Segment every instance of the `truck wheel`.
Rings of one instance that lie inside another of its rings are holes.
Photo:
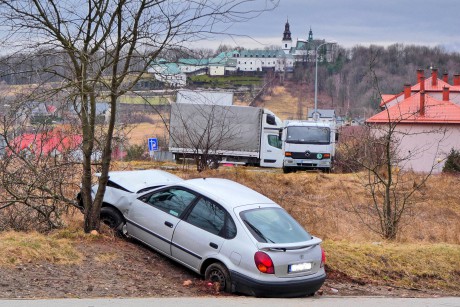
[[[219,162],[217,158],[215,157],[210,158],[212,159],[208,159],[208,167],[211,169],[218,169],[219,165]]]
[[[287,167],[283,167],[283,173],[285,173],[286,174],[291,172],[291,169]]]
[[[325,173],[329,174],[331,172],[330,168],[324,168],[323,167],[322,172]]]

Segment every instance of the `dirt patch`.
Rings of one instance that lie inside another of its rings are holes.
[[[0,267],[0,298],[52,298],[75,297],[79,298],[106,297],[184,297],[215,295],[228,295],[216,292],[214,287],[203,280],[200,276],[142,245],[133,241],[115,238],[101,238],[103,239],[76,243],[76,248],[83,256],[83,260],[76,264],[53,264],[48,262],[32,263],[26,263],[8,267]],[[377,285],[351,279],[337,272],[330,272],[329,277],[322,289],[317,295],[369,295],[407,297],[449,295],[459,295],[460,293],[449,293],[430,290],[410,289],[400,289],[385,285]]]
[[[0,268],[0,298],[45,298],[78,297],[82,298],[91,297],[165,297],[205,295],[207,291],[212,294],[213,289],[206,286],[199,276],[164,257],[135,242],[121,239],[114,239],[110,241],[100,240],[81,243],[77,243],[76,249],[83,254],[84,258],[79,264],[65,265],[54,264],[46,262],[22,264],[7,268]],[[189,280],[193,283],[188,286],[183,286],[183,282]]]

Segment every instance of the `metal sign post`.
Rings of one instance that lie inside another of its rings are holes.
[[[157,151],[158,151],[158,142],[157,138],[149,138],[148,141],[149,156],[152,158],[155,158],[154,152]]]

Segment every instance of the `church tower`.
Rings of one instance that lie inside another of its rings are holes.
[[[313,40],[313,33],[311,27],[310,28],[308,37],[308,41],[310,44]]]
[[[285,29],[283,35],[282,43],[282,47],[283,51],[288,55],[292,46],[292,40],[291,36],[290,27],[288,20],[287,21],[285,25]]]

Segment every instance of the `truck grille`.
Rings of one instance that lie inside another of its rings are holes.
[[[292,152],[291,157],[294,159],[303,159],[318,160],[317,158],[317,154],[319,153],[305,152]]]

